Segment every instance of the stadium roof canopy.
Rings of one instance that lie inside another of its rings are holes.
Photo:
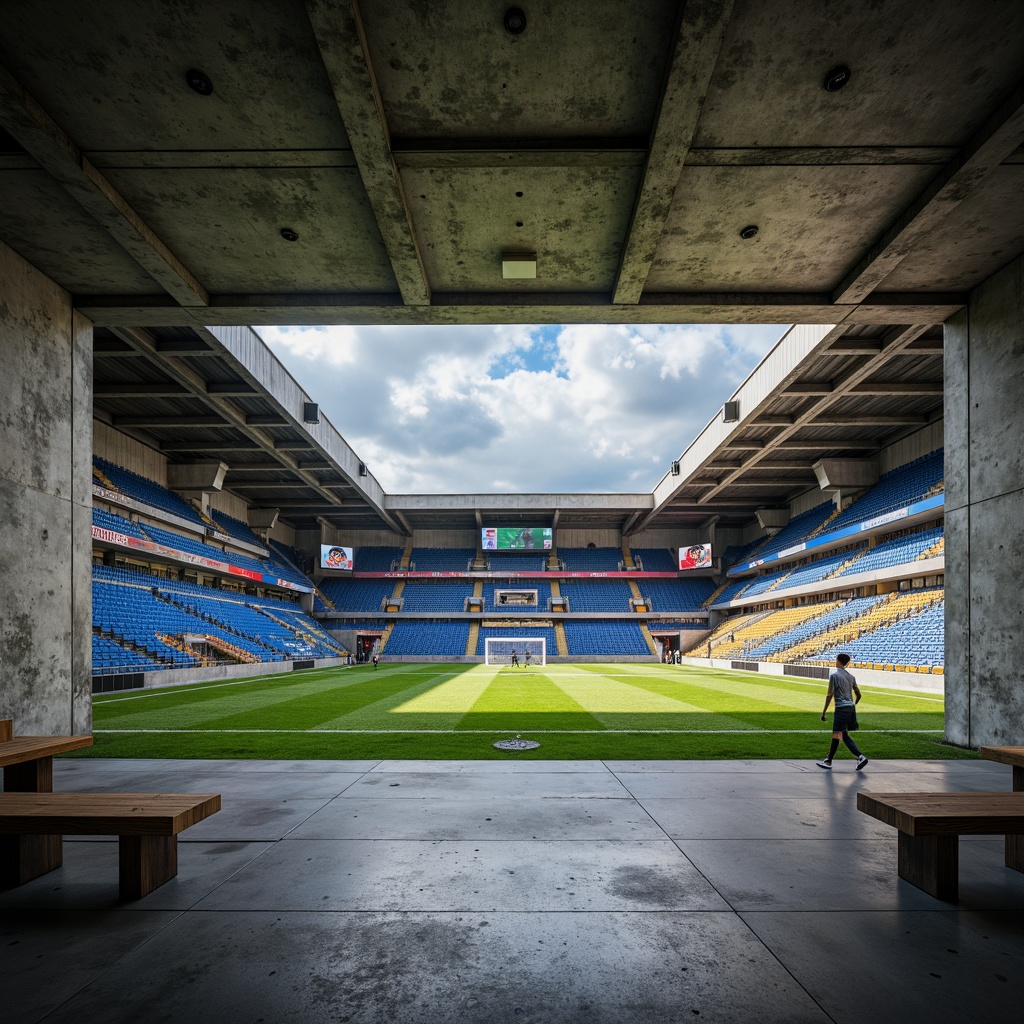
[[[729,432],[708,434],[649,495],[608,497],[561,509],[551,495],[521,514],[606,515],[622,525],[698,523],[713,514],[747,520],[752,502],[780,501],[814,483],[809,467],[820,454],[862,454],[941,413],[940,323],[964,304],[967,292],[1024,251],[1024,4],[1010,0],[822,4],[816,0],[722,0],[711,2],[600,0],[522,5],[526,29],[510,23],[508,4],[475,0],[140,3],[129,0],[6,0],[0,47],[0,238],[64,288],[97,331],[97,411],[184,461],[230,444],[233,476],[249,475],[253,503],[293,504],[295,521],[429,523],[439,499],[387,498],[342,448],[332,464],[281,411],[273,388],[238,390],[249,364],[224,351],[208,328],[260,323],[698,322],[826,324],[830,328],[768,394],[750,392]],[[503,254],[536,257],[536,278],[503,277]]]

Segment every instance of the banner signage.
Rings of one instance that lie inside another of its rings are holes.
[[[554,570],[550,571],[503,572],[495,571],[407,571],[353,572],[353,579],[381,579],[392,578],[415,579],[445,578],[458,579],[478,579],[585,579],[604,578],[623,579],[648,578],[679,579],[678,573],[659,571],[639,571],[575,572]]]
[[[311,589],[277,577],[216,559],[177,549],[149,540],[123,534],[93,525],[92,536],[94,540],[191,565],[198,566],[229,575],[242,577],[268,585],[305,593],[312,593]]]

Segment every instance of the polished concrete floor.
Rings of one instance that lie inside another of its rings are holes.
[[[1001,838],[962,839],[960,906],[942,904],[896,877],[896,832],[855,811],[856,791],[1009,791],[1010,768],[983,762],[874,762],[860,775],[843,759],[831,773],[797,762],[324,762],[63,760],[56,765],[55,789],[97,792],[220,792],[224,810],[182,834],[178,877],[135,904],[117,903],[117,840],[66,840],[63,869],[0,895],[0,1018],[7,1024],[32,1021],[235,1022],[514,1022],[847,1022],[855,1024],[1019,1021],[1024,1005],[1024,875],[1004,868]]]

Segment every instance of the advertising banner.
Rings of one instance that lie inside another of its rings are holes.
[[[352,548],[335,545],[322,545],[320,549],[320,568],[331,570],[342,570],[351,571],[354,565]]]
[[[482,529],[481,540],[482,550],[491,552],[514,551],[551,550],[553,541],[553,532],[551,528],[521,528],[487,527]]]
[[[684,547],[680,547],[678,554],[680,571],[712,567],[712,549],[710,544],[697,544]]]

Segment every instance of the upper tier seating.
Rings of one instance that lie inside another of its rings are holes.
[[[943,448],[938,450],[882,475],[876,483],[837,516],[828,526],[830,531],[868,520],[883,514],[906,506],[922,498],[943,481]]]
[[[637,558],[641,560],[644,572],[673,572],[678,570],[678,563],[672,552],[664,548],[637,548],[630,551],[636,565]]]
[[[249,525],[219,510],[211,509],[211,517],[221,531],[236,539],[248,544],[261,548],[266,548],[266,544],[253,532]]]
[[[421,548],[413,548],[411,560],[415,565],[415,571],[444,572],[448,571],[465,572],[469,563],[476,558],[476,551],[472,548]]]
[[[535,573],[544,571],[550,553],[543,551],[535,551],[525,554],[521,553],[485,552],[485,556],[489,562],[491,567],[490,571],[497,573],[505,572],[514,573]]]
[[[176,494],[164,487],[135,473],[115,465],[106,460],[94,455],[93,464],[102,471],[118,490],[127,496],[152,507],[160,509],[204,528],[208,525],[192,505]]]
[[[583,547],[563,547],[558,549],[558,555],[565,563],[567,571],[603,572],[616,571],[623,558],[621,549],[614,547],[591,548]]]
[[[573,579],[560,581],[560,594],[568,599],[570,612],[630,612],[630,600],[634,595],[627,581],[621,580],[593,581]]]
[[[474,586],[471,581],[439,580],[422,581],[411,580],[406,583],[401,595],[404,600],[402,611],[407,612],[463,612],[465,608],[465,598],[473,596]]]
[[[652,601],[652,610],[659,612],[669,612],[699,610],[715,588],[713,580],[704,578],[674,580],[642,579],[636,581],[642,595]]]
[[[395,546],[365,546],[354,549],[353,564],[354,571],[361,572],[386,572],[391,571],[393,565],[397,566],[403,555],[403,548]]]
[[[92,514],[93,524],[97,527],[140,539],[147,539],[136,523],[122,516],[107,511],[101,508],[94,507]]]
[[[336,578],[323,580],[320,585],[323,592],[331,601],[338,612],[357,612],[376,613],[381,611],[381,601],[391,596],[395,588],[395,580],[365,580]]]
[[[754,558],[762,558],[803,541],[812,533],[820,527],[834,510],[832,501],[826,501],[792,518],[789,523],[773,536],[765,538],[760,538],[741,548],[736,549],[730,548],[726,550],[725,567],[742,564]]]

